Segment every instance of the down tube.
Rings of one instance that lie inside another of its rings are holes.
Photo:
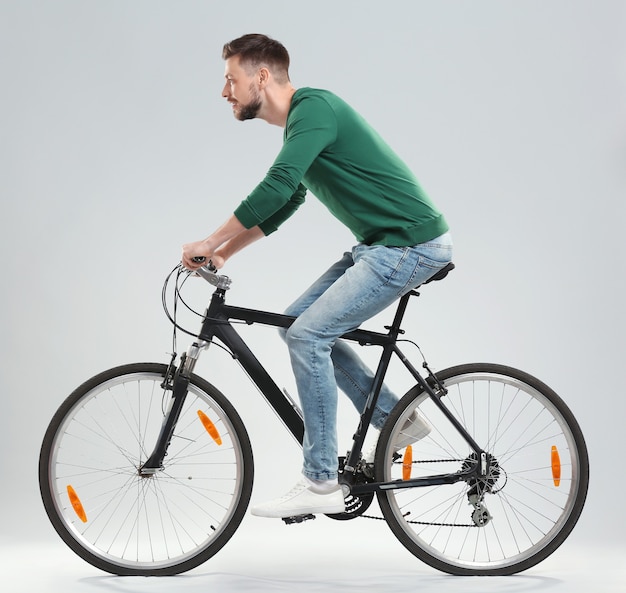
[[[233,327],[227,324],[221,324],[214,327],[214,333],[233,354],[263,395],[272,408],[298,443],[302,445],[304,434],[304,425],[303,420],[299,413],[285,396],[265,369]]]

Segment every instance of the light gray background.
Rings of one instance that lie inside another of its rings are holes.
[[[624,575],[612,562],[624,553],[624,399],[624,200],[626,184],[626,3],[617,0],[479,1],[474,2],[272,1],[260,2],[7,0],[0,2],[0,164],[2,277],[0,450],[2,454],[0,563],[3,575],[21,575],[24,590],[170,590],[171,581],[109,579],[74,556],[54,534],[38,499],[37,452],[49,419],[68,392],[95,373],[121,363],[144,360],[165,361],[170,350],[170,326],[160,310],[160,288],[165,275],[178,262],[181,243],[202,238],[225,219],[265,173],[281,144],[281,130],[261,122],[236,122],[222,97],[222,43],[247,32],[264,32],[282,41],[291,52],[294,85],[331,88],[355,106],[409,163],[450,222],[455,241],[457,270],[444,282],[427,288],[409,312],[408,324],[434,368],[485,360],[518,366],[540,377],[562,395],[579,419],[591,450],[592,476],[588,504],[572,536],[553,558],[519,578],[504,580],[452,580],[428,569],[402,549],[382,523],[359,521],[342,524],[325,519],[291,529],[248,516],[237,535],[214,560],[173,585],[191,590],[333,590],[425,590],[546,589],[615,591]],[[353,242],[351,237],[312,197],[278,233],[230,261],[227,271],[234,280],[230,303],[279,311]],[[298,478],[300,454],[229,357],[214,353],[201,362],[200,372],[231,396],[249,427],[256,456],[255,500],[279,494]],[[272,330],[245,332],[284,386],[294,392],[283,346]],[[343,403],[340,418],[347,440],[356,417]],[[198,283],[190,289],[200,306],[210,292]]]

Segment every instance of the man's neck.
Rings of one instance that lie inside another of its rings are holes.
[[[290,84],[279,86],[266,91],[264,105],[258,117],[264,120],[270,124],[279,126],[285,128],[293,96],[297,90]]]

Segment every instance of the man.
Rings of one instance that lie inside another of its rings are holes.
[[[324,90],[292,87],[289,76],[289,54],[282,44],[263,35],[249,34],[225,44],[223,51],[226,81],[222,94],[232,106],[234,116],[240,120],[259,118],[284,128],[284,144],[264,180],[241,202],[229,219],[206,239],[183,245],[182,263],[190,270],[200,267],[192,258],[203,255],[219,268],[236,252],[277,229],[302,204],[308,189],[353,233],[359,243],[328,270],[286,312],[298,318],[285,334],[305,420],[303,479],[284,497],[253,507],[252,514],[268,517],[287,517],[313,513],[339,513],[345,511],[343,494],[337,480],[338,457],[336,427],[338,385],[362,412],[374,376],[348,345],[336,338],[380,312],[450,262],[452,245],[446,221],[423,191],[409,169],[368,124],[352,108],[334,94]],[[398,398],[384,386],[371,424],[380,429]],[[416,415],[407,423],[408,443],[423,437],[431,428]]]

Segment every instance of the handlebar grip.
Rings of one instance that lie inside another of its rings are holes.
[[[204,256],[194,256],[193,258],[192,256],[192,261],[196,263],[204,263],[206,268],[211,272],[216,273],[217,269],[214,265],[210,259],[209,260]]]

